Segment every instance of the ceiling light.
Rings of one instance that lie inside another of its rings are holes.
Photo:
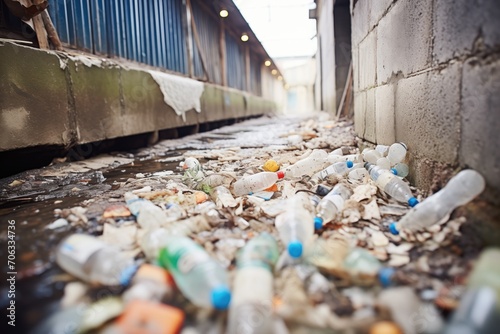
[[[220,17],[225,18],[227,17],[229,13],[228,12],[226,9],[221,9],[219,13]]]
[[[245,33],[244,32],[241,36],[241,41],[246,42],[249,40],[249,36]]]
[[[278,76],[277,80],[278,79],[280,81],[284,80],[283,79],[283,77],[282,76]]]
[[[275,75],[279,72],[275,69],[274,69],[271,71],[272,75]]]
[[[270,60],[266,60],[264,63],[265,66],[268,67],[272,64]]]

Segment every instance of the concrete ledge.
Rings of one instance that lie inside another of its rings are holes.
[[[240,91],[212,84],[204,84],[204,91],[200,99],[201,113],[189,109],[185,114],[185,118],[178,116],[170,106],[165,103],[161,90],[149,72],[140,68],[126,68],[116,61],[94,57],[74,57],[63,54],[6,43],[0,45],[0,71],[3,75],[0,84],[0,152],[31,147],[54,145],[65,147],[108,139],[229,119],[236,119],[259,115],[276,111],[275,102]]]

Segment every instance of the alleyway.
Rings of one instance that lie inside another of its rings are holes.
[[[153,146],[131,152],[114,152],[78,162],[60,162],[0,180],[1,195],[2,243],[9,239],[7,224],[15,225],[15,268],[9,268],[3,263],[4,272],[16,271],[16,322],[24,333],[38,325],[39,333],[63,333],[65,328],[119,333],[132,315],[125,311],[118,322],[113,319],[122,313],[129,287],[112,287],[86,282],[67,273],[56,262],[57,247],[65,237],[77,233],[93,235],[140,263],[157,263],[155,259],[148,258],[142,243],[147,228],[126,207],[126,194],[131,192],[156,204],[168,217],[162,227],[189,223],[188,235],[229,273],[229,286],[234,289],[238,253],[249,241],[265,232],[270,233],[278,243],[280,257],[269,263],[274,267],[272,300],[261,301],[265,307],[256,311],[250,305],[238,326],[238,333],[264,332],[287,333],[440,333],[466,290],[467,278],[482,246],[472,231],[463,211],[458,210],[443,224],[413,233],[390,234],[389,225],[407,213],[410,207],[385,194],[366,173],[359,176],[334,174],[316,182],[309,176],[289,177],[286,168],[307,157],[315,150],[333,151],[340,148],[343,156],[362,152],[350,121],[334,121],[324,112],[306,118],[277,116],[268,116],[246,121],[212,131],[172,140],[164,140]],[[344,184],[351,192],[339,213],[331,223],[325,223],[304,245],[304,254],[297,259],[288,256],[286,243],[275,227],[276,216],[293,209],[286,201],[300,194],[306,194],[312,208],[336,184]],[[177,288],[171,286],[153,297],[179,309],[184,318],[181,333],[215,333],[232,332],[228,319],[228,312],[197,307]],[[238,196],[214,188],[219,184],[233,191],[235,181],[246,175],[260,173],[271,158],[285,174],[273,190]],[[187,173],[180,167],[187,157],[200,161],[204,176],[212,176],[211,181]],[[143,321],[160,322],[162,326],[176,326],[178,315],[160,321],[151,314]],[[412,193],[421,203],[427,195],[412,187]],[[7,286],[2,291],[2,309],[7,308]],[[241,293],[233,290],[231,303],[242,299]],[[1,247],[2,258],[7,258],[7,247]],[[273,313],[273,325],[264,321]]]

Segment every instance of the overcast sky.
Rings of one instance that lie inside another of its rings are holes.
[[[317,46],[316,36],[316,21],[309,19],[309,9],[314,7],[314,0],[234,0],[234,1],[254,32],[265,48],[269,55],[273,58],[296,56],[311,56],[315,54]]]

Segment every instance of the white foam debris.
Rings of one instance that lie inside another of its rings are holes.
[[[90,67],[94,66],[101,67],[102,63],[102,61],[100,58],[84,56],[85,55],[75,55],[77,56],[68,55],[68,58],[76,62],[80,62],[85,65],[85,66]]]
[[[200,99],[204,89],[204,83],[191,79],[156,71],[148,71],[159,86],[161,91],[163,94],[165,103],[174,109],[175,112],[185,120],[185,112],[194,108],[197,112],[201,112],[201,104]]]

